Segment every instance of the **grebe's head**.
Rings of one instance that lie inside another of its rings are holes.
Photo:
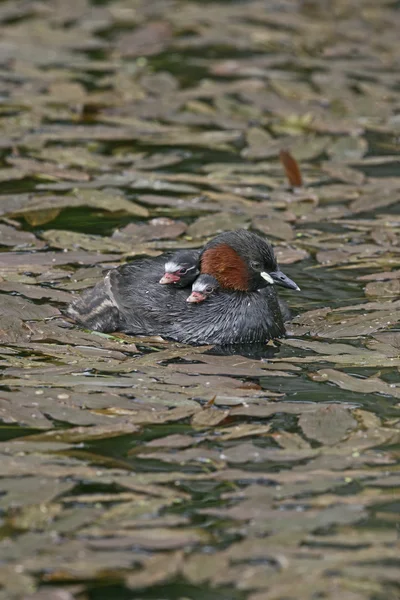
[[[271,244],[265,239],[244,229],[221,234],[206,244],[201,254],[200,263],[200,273],[211,275],[218,281],[220,288],[249,292],[257,290],[267,285],[276,284],[290,289],[299,290],[297,284],[285,275],[279,268]]]

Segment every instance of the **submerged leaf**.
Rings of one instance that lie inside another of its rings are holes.
[[[333,404],[330,406],[324,407],[313,413],[302,415],[299,421],[299,425],[302,429],[305,435],[309,438],[317,440],[322,444],[333,445],[337,443],[355,427],[357,423],[350,415],[348,410],[338,405]]]

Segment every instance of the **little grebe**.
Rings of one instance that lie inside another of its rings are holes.
[[[274,283],[293,289],[299,289],[297,285],[279,270],[271,245],[263,238],[244,229],[221,234],[206,244],[200,255],[200,273],[214,276],[219,285],[218,292],[209,296],[206,302],[187,304],[188,289],[159,284],[160,278],[165,272],[165,264],[172,260],[164,255],[156,258],[141,259],[112,270],[93,288],[84,292],[68,309],[68,314],[83,326],[99,331],[121,331],[132,334],[158,335],[185,343],[229,345],[262,342],[285,335],[283,308],[279,301]]]

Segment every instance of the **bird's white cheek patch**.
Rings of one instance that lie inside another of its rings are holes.
[[[265,272],[261,272],[260,274],[262,278],[268,282],[268,283],[273,284],[274,284],[274,280],[273,279],[269,274]]]

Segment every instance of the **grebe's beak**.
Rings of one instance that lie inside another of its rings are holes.
[[[300,292],[300,287],[292,280],[288,277],[280,270],[275,271],[268,274],[272,281],[274,283],[283,287],[295,290]],[[261,273],[262,277],[265,274]]]
[[[180,281],[180,277],[177,275],[176,275],[173,273],[166,272],[163,276],[159,281],[160,284],[172,284],[177,282]]]
[[[189,303],[196,303],[203,302],[207,297],[206,295],[201,293],[201,292],[196,291],[192,291],[191,295],[185,300]]]

